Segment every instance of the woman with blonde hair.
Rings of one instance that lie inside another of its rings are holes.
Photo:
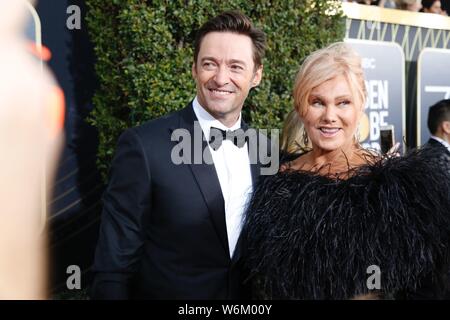
[[[305,60],[298,73],[293,90],[295,109],[304,127],[302,142],[307,148],[296,150],[288,162],[283,163],[278,173],[261,180],[255,190],[246,215],[243,234],[246,245],[246,262],[249,269],[255,297],[268,299],[349,299],[357,297],[408,298],[443,298],[448,288],[447,274],[450,254],[450,176],[436,162],[429,161],[432,150],[415,150],[403,157],[382,156],[362,148],[358,141],[358,122],[362,115],[367,94],[360,57],[348,44],[336,43],[313,53]]]

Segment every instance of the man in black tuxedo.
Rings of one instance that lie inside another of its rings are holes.
[[[441,152],[441,159],[450,159],[450,99],[446,99],[438,102],[430,107],[428,114],[427,125],[430,132],[431,136],[425,146],[433,148]]]
[[[261,168],[250,154],[250,140],[240,139],[247,126],[241,119],[241,110],[250,89],[258,85],[262,76],[262,60],[265,49],[265,34],[254,27],[248,17],[236,11],[230,11],[213,18],[201,27],[196,37],[192,74],[196,82],[197,94],[194,100],[182,110],[125,131],[119,139],[116,154],[112,164],[109,184],[103,198],[104,207],[94,266],[95,276],[91,294],[94,299],[124,299],[133,298],[156,299],[235,299],[249,297],[243,285],[244,274],[242,270],[239,237],[244,209]],[[268,144],[265,136],[256,133],[256,145]],[[189,140],[186,148],[180,148],[180,136]]]

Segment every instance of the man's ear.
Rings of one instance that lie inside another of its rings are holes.
[[[263,65],[260,65],[257,69],[254,75],[252,82],[252,88],[258,86],[261,81],[262,77],[263,69]]]
[[[195,61],[192,65],[192,71],[191,69],[192,75],[192,76],[195,80],[197,76],[196,68],[196,64]]]

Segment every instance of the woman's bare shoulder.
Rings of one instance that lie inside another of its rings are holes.
[[[280,172],[293,171],[299,171],[304,169],[306,163],[305,159],[307,158],[307,153],[302,153],[304,154],[301,154],[296,157],[292,157],[290,161],[283,162],[280,166]]]

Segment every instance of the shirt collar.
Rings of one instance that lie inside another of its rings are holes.
[[[450,153],[450,144],[446,141],[436,136],[433,136],[432,134],[431,138],[439,142],[445,146]]]
[[[239,118],[233,126],[228,128],[218,120],[206,111],[200,104],[198,101],[197,95],[192,103],[194,112],[198,120],[203,132],[205,137],[209,137],[210,133],[210,128],[215,127],[225,131],[230,130],[235,130],[241,128],[241,113],[239,114]]]

